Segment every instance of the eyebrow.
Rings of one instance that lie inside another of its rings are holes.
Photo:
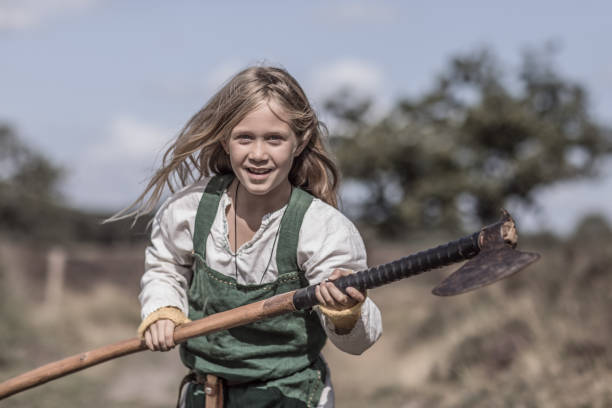
[[[291,133],[287,130],[283,130],[273,129],[274,130],[270,130],[263,133],[263,136],[279,135],[280,136],[287,136]],[[231,132],[230,135],[241,134],[246,134],[253,135],[256,133],[252,131],[247,129],[234,128]]]

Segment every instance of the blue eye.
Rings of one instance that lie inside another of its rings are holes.
[[[275,144],[277,144],[284,140],[284,138],[282,135],[278,134],[271,134],[266,137],[267,140]]]
[[[247,134],[238,134],[233,136],[234,139],[241,143],[245,143],[249,141],[253,138],[251,135]]]

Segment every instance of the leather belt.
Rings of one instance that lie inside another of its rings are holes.
[[[205,395],[205,408],[223,408],[224,401],[223,398],[223,386],[224,380],[221,378],[211,374],[202,375],[202,374],[192,372],[185,376],[181,382],[179,389],[179,397],[177,403],[177,408],[180,408],[181,395],[184,385],[189,382],[196,383],[202,385]]]

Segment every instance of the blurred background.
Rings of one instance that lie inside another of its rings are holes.
[[[164,149],[189,119],[228,78],[249,64],[281,64],[300,81],[330,133],[330,143],[343,172],[342,209],[357,224],[364,237],[371,266],[446,242],[498,218],[500,207],[508,208],[518,223],[520,248],[543,254],[539,264],[496,285],[454,298],[435,298],[429,292],[450,270],[436,271],[369,292],[383,312],[384,337],[361,357],[348,356],[329,346],[324,351],[331,366],[338,407],[612,407],[612,335],[610,266],[612,261],[612,54],[605,51],[612,36],[612,6],[605,1],[492,3],[483,1],[443,2],[356,1],[266,2],[186,2],[91,0],[0,0],[0,381],[60,358],[134,336],[139,320],[138,290],[148,232],[148,217],[101,225],[102,220],[136,199],[159,162]],[[131,355],[60,379],[2,401],[2,407],[162,407],[174,405],[178,384],[185,372],[175,352]]]

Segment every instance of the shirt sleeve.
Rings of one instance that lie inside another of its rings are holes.
[[[316,284],[327,278],[336,269],[346,269],[354,271],[362,270],[367,268],[366,252],[362,238],[353,223],[336,209],[319,200],[315,199],[307,211],[300,232],[298,248],[298,262],[304,271],[309,284]],[[357,355],[362,353],[375,343],[382,334],[382,321],[380,311],[373,301],[368,297],[362,306],[360,319],[349,333],[340,335],[336,333],[333,324],[317,309],[322,325],[328,337],[336,347],[348,353]]]
[[[141,279],[141,291],[139,297],[141,305],[141,315],[143,319],[151,313],[163,307],[170,306],[177,307],[187,316],[188,308],[187,291],[192,277],[193,249],[192,232],[197,204],[194,210],[192,197],[179,194],[168,199],[159,210],[152,221],[151,242],[145,253],[145,272]]]

